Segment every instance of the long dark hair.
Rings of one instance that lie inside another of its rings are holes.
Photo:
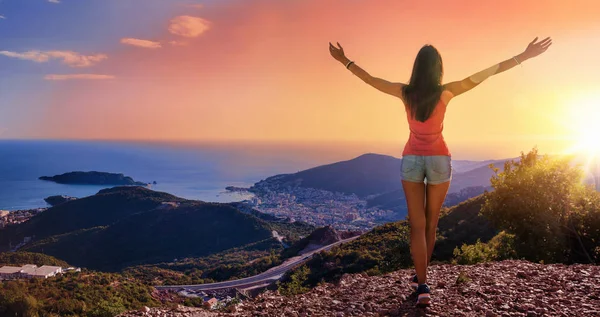
[[[436,48],[431,45],[425,45],[420,49],[415,60],[412,73],[409,84],[403,87],[402,93],[411,115],[415,119],[422,122],[426,121],[432,114],[440,98],[443,88],[441,83],[443,75],[443,65],[441,56]]]

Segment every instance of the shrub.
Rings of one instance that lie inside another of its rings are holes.
[[[593,249],[600,241],[600,199],[597,192],[582,184],[583,173],[579,167],[571,166],[569,158],[552,159],[547,156],[539,156],[536,148],[527,154],[522,153],[520,161],[509,161],[505,163],[503,173],[494,167],[495,174],[490,181],[494,190],[485,194],[485,203],[481,211],[491,222],[498,229],[514,235],[514,249],[518,256],[531,261],[548,263],[559,262],[592,262]]]
[[[304,293],[310,289],[304,285],[305,280],[306,281],[310,271],[306,265],[302,265],[301,267],[293,271],[287,278],[287,282],[278,284],[278,288],[279,292],[283,295],[294,295]]]
[[[460,249],[458,247],[454,249],[454,256],[453,263],[463,265],[474,264],[484,262],[497,261],[514,258],[518,257],[514,248],[514,242],[515,236],[502,231],[488,242],[483,244],[479,239],[475,244],[471,245],[463,244]]]

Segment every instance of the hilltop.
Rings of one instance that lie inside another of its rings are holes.
[[[265,182],[271,182],[276,181],[282,187],[296,187],[312,188],[348,194],[355,194],[360,197],[391,191],[401,188],[401,184],[398,177],[401,165],[401,160],[391,156],[375,154],[365,154],[350,160],[319,166],[292,174],[277,175],[266,179]],[[261,185],[258,184],[252,187],[255,188]]]
[[[511,316],[597,316],[600,312],[600,266],[590,265],[539,264],[520,260],[507,260],[473,265],[455,265],[445,264],[433,265],[429,268],[428,277],[431,286],[433,303],[429,308],[414,308],[416,298],[405,282],[414,274],[413,269],[404,269],[378,276],[369,276],[364,273],[343,275],[339,281],[318,286],[306,293],[292,296],[284,296],[275,291],[267,291],[256,298],[229,308],[229,312],[209,312],[203,309],[183,308],[154,308],[147,311],[132,311],[119,316],[307,316],[484,316],[488,317]]]
[[[414,272],[410,268],[379,276],[370,277],[365,274],[346,274],[335,284],[330,283],[317,287],[305,294],[286,297],[273,293],[262,294],[255,300],[241,304],[237,309],[237,316],[266,316],[289,315],[307,313],[313,316],[343,316],[372,316],[417,316],[424,312],[440,316],[500,316],[507,314],[518,316],[592,316],[600,313],[600,267],[592,265],[573,265],[569,266],[561,264],[543,265],[524,261],[508,260],[467,266],[445,264],[431,266],[429,270],[429,283],[432,287],[433,305],[428,309],[414,309],[415,297],[408,288],[406,282]]]

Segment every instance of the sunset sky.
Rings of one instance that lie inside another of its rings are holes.
[[[558,153],[571,146],[581,135],[583,126],[592,126],[600,113],[600,18],[600,2],[593,0],[506,1],[292,0],[0,0],[0,139],[45,139],[244,140],[381,142],[397,144],[399,153],[409,134],[401,101],[366,85],[329,56],[328,42],[340,42],[348,57],[376,77],[407,83],[416,52],[427,42],[439,48],[444,60],[445,82],[458,80],[522,52],[533,38],[552,36],[554,45],[545,53],[489,80],[449,104],[444,133],[452,153],[461,157],[512,157],[537,145],[541,152]]]

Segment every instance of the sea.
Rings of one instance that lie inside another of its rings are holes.
[[[270,142],[200,142],[128,141],[18,140],[0,140],[0,209],[10,211],[48,207],[43,198],[54,195],[65,195],[80,198],[96,194],[99,190],[112,186],[68,185],[39,180],[39,176],[51,176],[74,171],[95,171],[125,174],[137,181],[153,183],[149,189],[169,193],[182,198],[212,202],[226,202],[241,201],[251,197],[249,193],[229,192],[224,189],[228,186],[248,187],[261,180],[273,175],[296,172],[313,167],[353,158],[363,153],[380,149],[350,145],[314,144],[293,144]]]

